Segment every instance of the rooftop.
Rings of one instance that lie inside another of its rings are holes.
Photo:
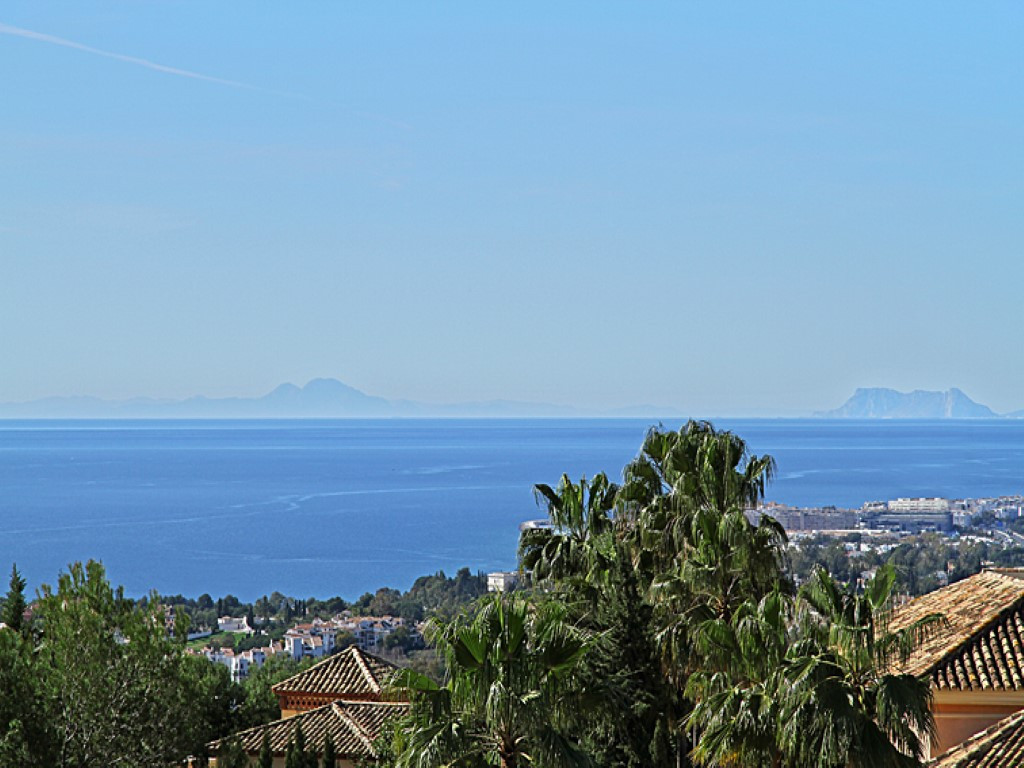
[[[409,705],[404,702],[354,702],[339,700],[327,705],[261,726],[254,727],[234,735],[248,754],[259,753],[265,733],[271,750],[276,755],[284,755],[295,734],[296,726],[301,725],[307,748],[315,752],[322,751],[327,735],[331,736],[339,758],[376,758],[373,745],[387,719],[405,714]],[[215,754],[223,741],[215,741],[209,746]]]
[[[278,683],[271,688],[275,693],[294,692],[337,695],[341,697],[363,698],[380,696],[390,677],[397,668],[385,660],[365,652],[353,645],[319,662],[308,669]]]
[[[898,629],[928,615],[937,613],[945,616],[946,624],[934,630],[901,670],[916,675],[929,675],[936,690],[1024,690],[1021,668],[1024,657],[1024,569],[990,569],[916,599],[896,611],[890,628]]]
[[[929,763],[929,768],[1018,768],[1024,764],[1024,711],[1020,711],[996,723],[939,756]]]

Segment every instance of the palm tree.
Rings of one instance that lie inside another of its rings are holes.
[[[626,469],[626,481],[620,494],[622,521],[631,527],[635,567],[648,575],[651,599],[656,608],[659,637],[668,673],[682,689],[690,672],[701,665],[692,642],[694,628],[717,617],[728,625],[735,610],[748,601],[756,603],[773,591],[789,589],[786,577],[785,532],[775,519],[762,515],[755,526],[747,517],[747,510],[761,499],[774,471],[774,459],[750,455],[743,440],[728,431],[718,431],[708,422],[689,422],[677,432],[650,431],[639,456]]]
[[[613,556],[612,537],[614,526],[613,510],[619,488],[600,472],[589,483],[584,476],[577,485],[563,474],[557,489],[545,484],[534,485],[534,490],[537,501],[546,503],[551,527],[529,529],[523,532],[520,541],[520,557],[522,569],[530,573],[537,582],[582,579],[592,582],[602,580]]]
[[[599,764],[612,764],[628,768],[652,768],[669,765],[672,753],[672,725],[678,709],[678,696],[662,675],[651,624],[651,605],[644,599],[648,585],[636,577],[629,552],[614,514],[619,488],[601,472],[588,482],[586,476],[575,484],[565,474],[556,488],[546,485],[534,486],[538,502],[546,504],[551,527],[523,531],[520,542],[520,564],[547,593],[556,595],[575,625],[587,629],[595,643],[579,669],[579,678],[591,696],[587,707],[579,713],[577,728],[581,742]]]
[[[447,679],[442,686],[409,669],[400,674],[397,682],[411,698],[413,711],[395,739],[396,765],[402,768],[433,768],[437,766],[479,766],[497,764],[505,768],[516,768],[534,764],[552,768],[589,764],[569,729],[569,703],[576,695],[574,675],[589,645],[564,619],[564,610],[552,601],[535,606],[516,593],[485,598],[474,617],[463,616],[447,626],[434,626],[434,640],[447,665]]]
[[[643,505],[659,497],[671,496],[686,500],[697,506],[724,510],[736,504],[751,506],[762,498],[767,484],[774,478],[775,462],[770,456],[756,456],[749,454],[746,444],[739,436],[727,431],[719,431],[709,422],[691,420],[677,432],[651,429],[646,436],[639,456],[626,466],[626,495],[629,500]]]
[[[944,618],[937,614],[925,617],[897,631],[890,630],[896,575],[891,564],[881,567],[859,595],[841,588],[824,569],[819,569],[800,592],[799,640],[795,643],[787,675],[791,693],[782,720],[781,740],[784,748],[799,764],[821,768],[904,768],[920,765],[927,741],[935,734],[931,706],[931,689],[929,680],[898,672],[898,668]]]
[[[634,533],[636,566],[649,573],[653,584],[656,576],[673,573],[696,552],[704,555],[694,565],[705,571],[702,581],[715,581],[721,610],[727,610],[734,594],[738,603],[751,596],[743,587],[758,586],[758,598],[771,590],[784,565],[785,531],[771,518],[763,515],[756,526],[748,521],[745,512],[763,498],[766,485],[774,477],[775,464],[771,456],[751,456],[743,440],[728,431],[717,431],[710,423],[690,421],[677,432],[650,431],[645,439],[640,455],[625,468],[626,481],[619,495],[619,517]]]
[[[790,648],[789,629],[793,605],[791,596],[775,591],[758,602],[749,601],[738,607],[729,620],[711,618],[694,629],[694,641],[705,663],[687,679],[686,694],[695,703],[686,723],[699,734],[692,755],[698,765],[744,767],[781,766],[785,757],[778,737],[788,686],[784,676]]]
[[[824,569],[818,572],[796,600],[777,592],[739,607],[728,622],[715,617],[693,629],[693,641],[703,662],[688,678],[686,692],[695,705],[687,723],[699,733],[692,756],[699,765],[749,767],[786,765],[795,768],[919,768],[925,741],[933,733],[929,681],[895,671],[941,618],[931,615],[895,633],[888,629],[895,578],[892,567],[885,567],[868,583],[863,596],[841,590]]]

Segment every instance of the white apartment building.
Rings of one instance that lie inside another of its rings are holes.
[[[262,667],[269,655],[273,655],[274,649],[269,648],[256,648],[237,653],[229,648],[220,649],[208,648],[203,649],[202,654],[212,662],[221,664],[227,667],[234,682],[240,682],[248,677],[252,669]]]
[[[305,657],[320,658],[329,655],[335,650],[337,630],[335,626],[318,619],[311,623],[297,625],[286,632],[283,639],[285,652],[297,660]]]
[[[950,501],[944,498],[932,497],[934,498],[899,498],[888,502],[888,511],[893,512],[918,513],[942,513],[949,512],[950,508]]]

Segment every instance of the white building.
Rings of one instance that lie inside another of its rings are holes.
[[[240,633],[244,633],[250,635],[254,633],[253,629],[249,627],[246,617],[237,617],[225,616],[218,618],[218,629],[223,632]]]
[[[950,511],[950,503],[947,499],[934,497],[935,498],[899,498],[888,502],[888,510],[892,512],[921,513],[944,513]]]
[[[286,632],[283,639],[285,652],[297,660],[305,657],[320,658],[329,655],[335,650],[336,642],[337,628],[329,623],[316,619],[313,623],[300,624],[293,627]]]
[[[358,647],[363,650],[372,651],[379,649],[387,637],[401,627],[406,627],[409,631],[412,639],[422,639],[417,627],[402,618],[388,615],[377,617],[370,616],[354,617],[347,615],[339,615],[331,621],[337,629],[351,634],[355,639]]]
[[[222,664],[228,668],[231,678],[235,682],[240,682],[248,677],[252,669],[262,667],[265,663],[267,658],[275,653],[273,647],[256,648],[236,653],[233,649],[227,648],[220,649],[208,647],[203,649],[202,653],[210,662]]]
[[[492,572],[487,574],[487,588],[489,592],[504,592],[509,590],[517,584],[519,575],[515,572]]]

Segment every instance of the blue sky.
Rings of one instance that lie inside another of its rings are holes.
[[[1024,9],[1017,3],[550,4],[430,3],[6,2],[0,10],[0,401],[73,393],[108,397],[261,394],[279,383],[332,375],[373,394],[433,401],[509,398],[600,407],[650,402],[701,415],[786,415],[837,406],[858,386],[936,389],[957,386],[999,411],[1024,408],[1021,286],[1024,282]]]

